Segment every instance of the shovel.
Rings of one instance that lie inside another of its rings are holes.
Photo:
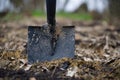
[[[60,29],[61,30],[57,30],[55,17],[56,11],[56,0],[46,0],[47,16],[47,25],[39,26],[29,26],[28,29],[28,40],[27,47],[28,61],[31,63],[39,62],[48,61],[54,60],[62,58],[72,58],[74,57],[75,43],[75,33],[74,26],[62,26]],[[59,28],[59,26],[57,27]]]

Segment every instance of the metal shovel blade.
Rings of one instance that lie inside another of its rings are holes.
[[[31,63],[45,61],[49,61],[62,58],[66,57],[68,58],[72,58],[74,57],[75,43],[75,33],[74,26],[65,26],[63,27],[61,32],[57,41],[55,50],[54,55],[49,55],[52,53],[51,42],[50,44],[51,40],[51,36],[50,33],[46,31],[46,30],[39,26],[29,26],[28,29],[28,40],[27,47],[28,61]]]

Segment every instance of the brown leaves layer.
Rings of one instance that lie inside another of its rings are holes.
[[[45,62],[41,63],[42,62],[32,64],[28,64],[27,59],[26,53],[27,33],[27,27],[24,26],[25,22],[21,22],[15,22],[0,24],[1,29],[0,30],[0,74],[6,73],[4,75],[0,75],[0,77],[3,76],[7,76],[3,78],[5,78],[9,76],[13,78],[19,76],[22,80],[24,75],[24,80],[29,79],[33,80],[46,79],[71,79],[75,80],[76,79],[95,80],[107,80],[105,79],[119,80],[120,78],[120,32],[120,28],[119,27],[111,26],[107,24],[104,22],[95,23],[95,22],[74,22],[71,24],[76,24],[76,29],[75,27],[76,33],[76,43],[75,58],[73,59],[68,59],[66,58],[49,62]],[[28,21],[32,25],[35,21],[31,21],[34,22],[32,23]],[[11,73],[12,72],[15,74],[10,75]],[[36,20],[38,22],[40,21]]]

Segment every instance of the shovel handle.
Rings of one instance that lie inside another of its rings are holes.
[[[56,22],[55,18],[56,14],[56,0],[46,0],[46,4],[47,12],[47,23],[52,26],[55,26]]]

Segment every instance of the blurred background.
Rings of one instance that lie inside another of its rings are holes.
[[[80,20],[104,20],[111,24],[119,24],[120,12],[120,1],[118,0],[57,0],[57,16],[59,17],[63,17],[71,19]],[[38,17],[44,17],[45,15],[45,0],[0,0],[0,18],[3,22],[4,21],[15,19],[19,19],[24,16],[25,17],[35,16]]]

